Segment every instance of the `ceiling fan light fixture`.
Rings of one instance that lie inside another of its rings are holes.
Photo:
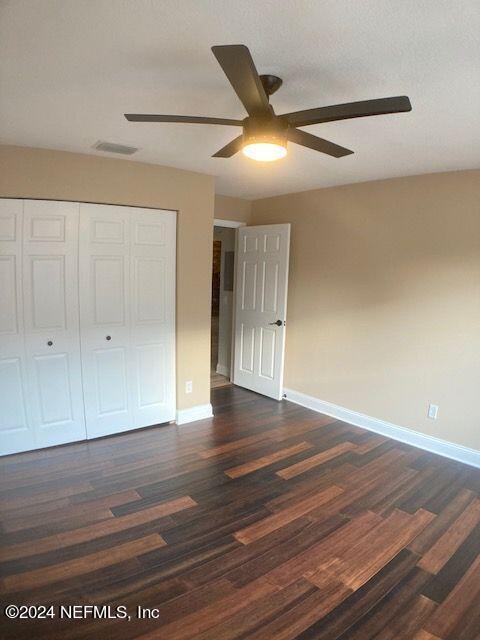
[[[244,145],[242,150],[245,156],[257,161],[268,162],[279,160],[287,155],[287,148],[286,144],[280,144],[277,142],[252,142]]]
[[[243,141],[242,151],[244,155],[253,160],[264,162],[269,162],[279,160],[287,155],[287,124],[271,117],[257,118],[248,117],[244,122]]]

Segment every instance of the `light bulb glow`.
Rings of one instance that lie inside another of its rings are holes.
[[[287,151],[286,147],[278,144],[260,142],[262,143],[256,143],[246,144],[243,148],[243,154],[254,160],[268,162],[280,159],[287,155]]]

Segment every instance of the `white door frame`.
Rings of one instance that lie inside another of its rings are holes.
[[[235,352],[235,346],[234,342],[235,336],[235,293],[236,271],[236,262],[234,259],[234,272],[233,291],[232,312],[231,335],[231,346],[230,369],[230,380],[233,385],[234,356]],[[237,229],[248,225],[245,222],[221,219],[214,218],[213,226]],[[237,231],[235,234],[235,256],[237,251]]]
[[[246,226],[246,223],[244,222],[228,220],[220,219],[214,219],[213,224],[214,228],[216,226],[220,227],[231,228],[237,228],[241,227]]]

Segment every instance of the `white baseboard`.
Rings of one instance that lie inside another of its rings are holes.
[[[292,402],[342,421],[422,449],[475,467],[480,467],[480,451],[475,450],[434,437],[423,434],[411,429],[399,426],[316,398],[291,389],[284,388],[285,398]]]
[[[213,410],[212,405],[210,403],[202,405],[198,405],[187,409],[177,410],[176,415],[176,423],[180,425],[208,418],[213,417]]]
[[[226,366],[219,363],[218,363],[216,368],[216,372],[221,375],[228,377],[230,376],[230,369]]]

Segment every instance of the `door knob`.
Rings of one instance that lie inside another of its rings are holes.
[[[49,340],[47,343],[48,346],[52,346],[53,345],[53,341]]]
[[[282,320],[278,319],[277,321],[269,323],[269,325],[283,326],[284,322]]]
[[[107,335],[106,338],[107,341],[110,341],[111,340],[111,336],[109,335]]]

